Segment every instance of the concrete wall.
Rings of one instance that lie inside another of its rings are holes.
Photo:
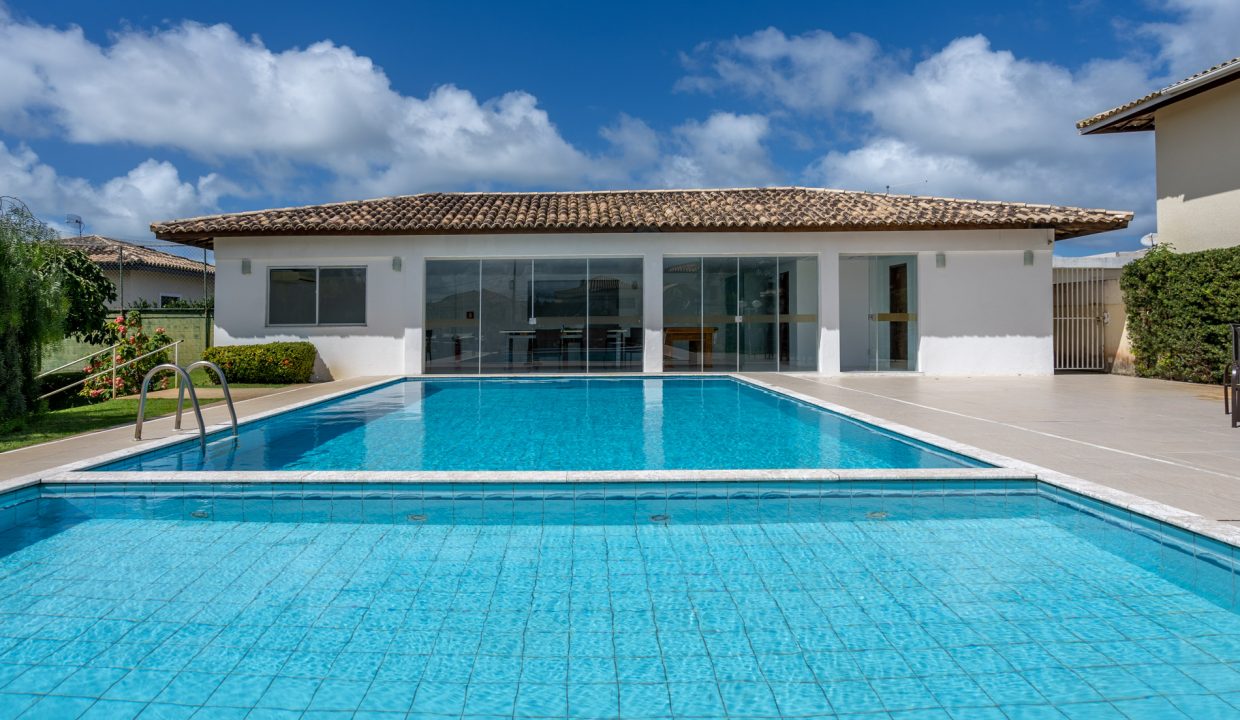
[[[455,258],[624,256],[644,258],[644,367],[649,372],[662,371],[663,255],[817,255],[819,264],[818,293],[819,326],[817,358],[820,373],[840,372],[840,255],[891,254],[918,255],[918,311],[921,325],[920,370],[929,374],[1050,374],[1053,370],[1050,295],[1051,230],[1041,230],[836,233],[686,233],[219,238],[214,242],[217,273],[216,340],[217,345],[307,339],[319,347],[322,377],[421,373],[423,368],[423,284],[426,260]],[[266,322],[267,268],[293,265],[361,265],[367,267],[367,324],[362,327],[267,327]],[[1032,268],[1023,265],[1024,250],[1033,250],[1037,261]],[[947,268],[935,268],[934,253],[947,253]],[[243,259],[250,260],[251,273],[241,274]],[[393,270],[392,257],[401,257],[401,270]]]
[[[1156,112],[1157,208],[1158,239],[1160,243],[1170,243],[1179,251],[1185,252],[1240,245],[1240,82],[1233,82],[1176,103]]]
[[[179,310],[142,310],[144,332],[151,333],[158,327],[163,327],[172,340],[182,340],[178,353],[178,359],[182,365],[202,358],[202,354],[212,343],[213,319],[193,311]],[[67,339],[47,352],[41,362],[42,369],[48,370],[107,347],[103,345],[98,346]]]

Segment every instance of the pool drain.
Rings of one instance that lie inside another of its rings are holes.
[[[209,511],[201,510],[197,510],[190,513],[191,517],[201,519],[205,519],[210,517]]]
[[[670,519],[668,514],[653,514],[648,518],[653,522],[666,522]]]
[[[884,520],[888,518],[888,513],[884,511],[872,511],[866,513],[867,519],[876,520]]]
[[[427,519],[427,515],[423,514],[409,514],[406,519],[410,522],[425,522]]]

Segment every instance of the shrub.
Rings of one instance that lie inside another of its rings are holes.
[[[82,369],[85,374],[90,375],[110,370],[114,363],[118,366],[151,352],[173,341],[159,326],[149,335],[144,331],[140,313],[132,310],[126,316],[116,316],[106,323],[106,342],[110,345],[119,344],[114,353],[98,356]],[[118,396],[135,394],[140,391],[142,381],[148,371],[159,364],[169,362],[169,352],[165,349],[117,370],[114,387],[111,373],[105,374],[86,382],[79,394],[92,400],[104,400]],[[153,379],[150,389],[165,389],[171,385],[173,376],[170,372]]]
[[[1138,376],[1206,383],[1219,382],[1231,358],[1229,324],[1240,323],[1240,248],[1226,248],[1179,254],[1164,246],[1157,246],[1148,253],[1125,267],[1120,282],[1127,310],[1128,331],[1135,359],[1135,369]]]
[[[204,359],[218,364],[230,382],[249,383],[304,383],[309,381],[316,356],[314,344],[304,342],[281,342],[247,345],[218,346],[207,349],[203,355]]]

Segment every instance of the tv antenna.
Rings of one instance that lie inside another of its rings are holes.
[[[890,194],[893,188],[897,189],[928,184],[928,179],[922,179],[924,180],[908,183],[904,183],[897,185],[886,184],[884,194]]]
[[[72,226],[76,226],[78,230],[78,237],[81,238],[83,234],[84,223],[82,217],[76,214],[67,214],[65,220],[66,223]]]

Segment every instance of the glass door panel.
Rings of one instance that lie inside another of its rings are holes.
[[[784,371],[812,371],[817,369],[818,339],[818,266],[816,256],[804,257],[781,257],[778,264],[779,284],[778,312],[779,316],[779,370]]]
[[[533,308],[531,293],[532,265],[531,260],[482,260],[481,267],[480,373],[528,372],[534,370],[535,329],[531,323]]]
[[[876,256],[869,259],[870,341],[872,360],[869,369],[879,371],[915,370],[917,366],[916,356],[918,341],[917,317],[916,256]]]
[[[702,330],[702,258],[669,257],[664,259],[663,285],[664,291],[664,343],[663,350],[665,371],[698,371],[702,369],[705,347]]]
[[[588,359],[588,370],[592,372],[641,371],[642,367],[642,258],[602,258],[589,260],[589,294],[588,299],[589,319],[586,335],[586,351]]]
[[[746,371],[773,371],[778,369],[777,357],[778,339],[777,311],[778,307],[777,276],[777,259],[773,257],[742,257],[738,259],[739,269],[739,309],[740,325],[737,330],[739,336],[738,369]]]
[[[534,333],[531,357],[536,372],[586,372],[585,342],[588,294],[587,283],[587,261],[582,259],[533,260],[533,322],[530,326]]]
[[[718,258],[707,257],[703,259],[702,292],[702,344],[704,349],[702,356],[702,369],[708,371],[734,372],[737,368],[738,346],[740,278],[738,272],[738,259],[734,257]]]
[[[448,261],[427,261],[426,266],[425,295],[425,372],[430,373],[478,373],[479,293],[479,260]]]

